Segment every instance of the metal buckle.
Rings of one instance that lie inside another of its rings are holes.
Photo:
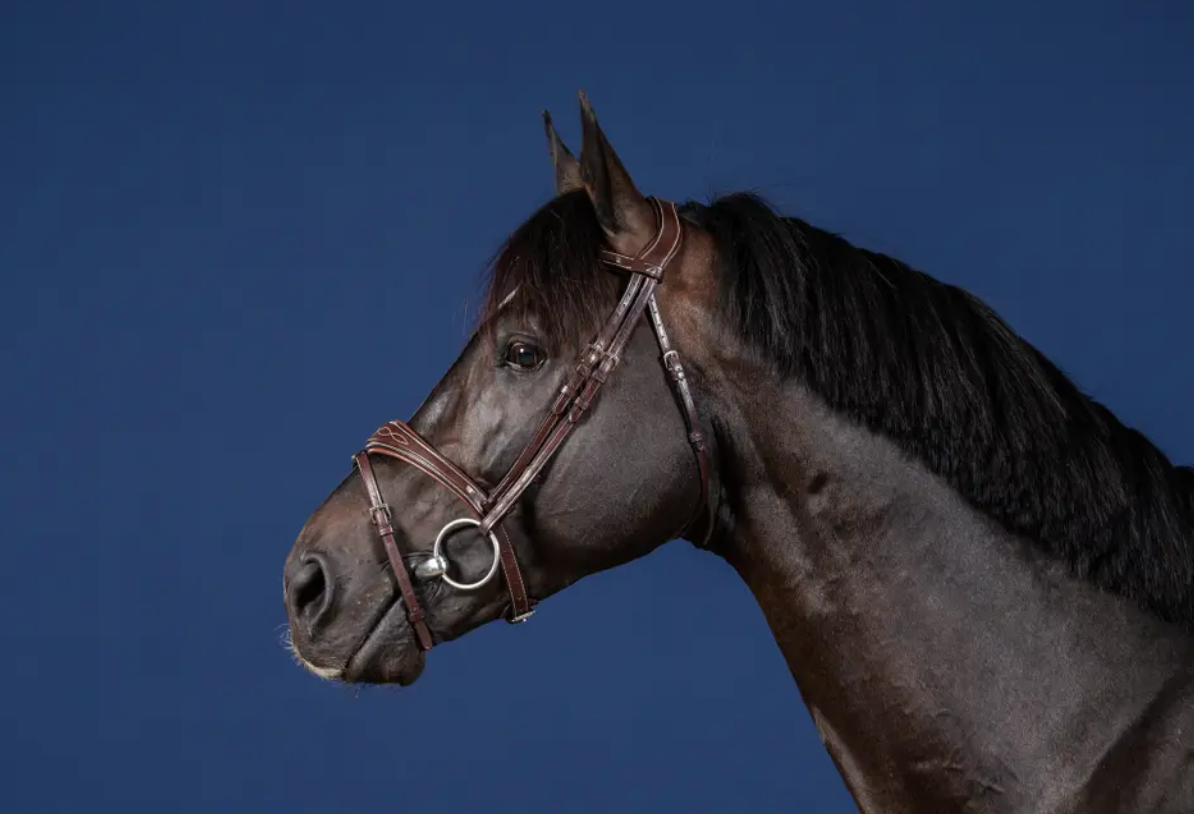
[[[678,352],[674,349],[670,349],[662,355],[663,365],[667,371],[675,376],[683,377],[684,374],[682,364],[680,360]]]
[[[524,613],[507,619],[508,624],[521,624],[533,616],[536,611],[532,608]]]
[[[586,351],[578,368],[583,368],[583,372],[587,374],[589,368],[598,365],[612,354],[598,342],[593,342],[586,346]]]

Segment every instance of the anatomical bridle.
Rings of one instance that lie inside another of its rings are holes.
[[[654,295],[668,264],[677,256],[683,241],[683,227],[674,203],[648,197],[658,219],[658,232],[645,248],[634,258],[603,249],[599,257],[604,263],[630,273],[627,286],[618,305],[560,390],[530,442],[492,493],[486,494],[472,479],[402,421],[390,421],[375,432],[354,459],[368,493],[372,520],[381,536],[404,601],[407,616],[423,651],[434,645],[408,571],[395,542],[390,509],[383,500],[369,456],[376,453],[405,461],[455,493],[467,506],[472,516],[451,520],[437,535],[431,556],[414,567],[415,575],[422,579],[438,577],[459,590],[476,590],[492,580],[500,562],[511,600],[510,623],[525,621],[534,611],[509,536],[500,522],[574,429],[617,364],[644,310],[648,311],[662,355],[662,365],[672,381],[699,467],[701,502],[697,512],[706,514],[705,542],[712,531],[712,506],[709,493],[709,461],[694,402],[678,352],[671,348]],[[486,575],[474,583],[455,582],[448,574],[448,562],[442,550],[444,540],[456,529],[473,525],[491,541],[495,560]]]

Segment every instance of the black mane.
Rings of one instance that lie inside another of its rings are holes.
[[[1084,394],[1058,369],[974,296],[931,278],[890,257],[866,251],[798,219],[782,217],[756,195],[735,194],[683,207],[685,217],[711,234],[719,247],[721,292],[728,320],[761,361],[783,376],[796,377],[835,409],[896,442],[1007,530],[1031,538],[1091,582],[1132,599],[1164,619],[1194,626],[1194,469],[1174,466],[1152,443]],[[607,315],[621,280],[595,260],[603,235],[583,191],[550,201],[513,234],[493,265],[485,314],[517,288],[509,306],[537,316],[555,346],[573,348],[588,340]]]
[[[499,250],[491,266],[486,295],[480,314],[481,331],[490,325],[499,307],[512,312],[524,321],[533,318],[542,333],[540,337],[553,352],[576,351],[593,338],[609,315],[625,281],[598,261],[598,252],[605,247],[605,238],[588,195],[582,190],[554,198],[543,206],[514,231]]]

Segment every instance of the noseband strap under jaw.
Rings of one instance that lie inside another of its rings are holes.
[[[557,394],[526,447],[492,493],[488,493],[403,421],[390,421],[377,430],[354,459],[370,501],[370,514],[383,543],[419,646],[426,651],[434,644],[405,562],[395,543],[391,512],[384,501],[369,456],[383,455],[411,465],[453,492],[467,506],[470,516],[451,520],[437,535],[432,553],[413,569],[419,579],[439,578],[458,590],[476,590],[494,579],[499,563],[510,595],[509,623],[523,622],[533,614],[536,601],[530,598],[511,542],[502,522],[534,479],[542,471],[580,421],[619,362],[640,318],[646,310],[662,353],[661,362],[674,389],[698,465],[701,491],[698,511],[679,534],[684,536],[705,510],[706,528],[702,548],[714,529],[709,489],[710,469],[705,441],[699,427],[696,407],[679,354],[671,346],[654,295],[668,264],[677,256],[683,241],[683,228],[674,203],[647,198],[658,217],[659,231],[641,252],[632,257],[603,249],[599,257],[604,263],[630,273],[630,279],[616,308]],[[484,577],[473,583],[460,583],[450,576],[443,544],[449,534],[465,526],[473,526],[494,545],[494,562]]]

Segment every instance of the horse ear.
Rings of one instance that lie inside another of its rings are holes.
[[[556,194],[561,195],[584,187],[581,176],[579,163],[563,143],[553,125],[551,116],[545,109],[542,113],[555,175]]]
[[[579,94],[583,129],[583,140],[580,161],[580,174],[608,240],[617,252],[634,255],[650,239],[654,229],[654,214],[650,206],[638,190],[599,125],[592,106],[582,90]]]

